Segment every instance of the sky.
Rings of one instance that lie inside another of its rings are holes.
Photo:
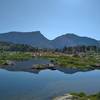
[[[81,36],[86,36],[94,38],[98,40],[100,40],[100,0],[0,0],[0,33],[3,33],[11,31],[19,31],[26,32],[37,31],[41,31],[41,33],[49,39],[53,39],[58,36],[68,33],[74,33]]]

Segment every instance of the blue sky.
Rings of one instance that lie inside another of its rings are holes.
[[[10,31],[38,31],[38,30],[42,32],[42,34],[46,36],[47,38],[52,39],[60,35],[67,33],[74,33],[81,36],[86,36],[98,39],[99,41],[100,39],[100,0],[0,0],[0,33],[2,33]]]

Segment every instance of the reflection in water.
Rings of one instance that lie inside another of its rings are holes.
[[[33,70],[32,68],[34,64],[47,64],[51,63],[47,60],[41,59],[37,58],[39,59],[34,58],[34,59],[26,61],[23,61],[15,62],[15,65],[11,66],[13,65],[2,66],[0,67],[9,71],[24,71],[26,72],[37,73],[37,74],[41,71],[39,70]]]
[[[47,60],[41,59],[37,58],[39,59],[34,59],[26,61],[24,61],[16,62],[16,64],[12,66],[13,65],[3,66],[2,67],[2,68],[7,70],[10,71],[17,71],[30,72],[36,74],[37,74],[41,71],[43,71],[38,69],[33,69],[33,65],[36,64],[47,64],[51,63]],[[54,68],[50,68],[50,70],[57,70],[62,72],[66,74],[72,74],[80,71],[81,73],[81,70],[75,69],[66,68],[55,66]]]
[[[85,92],[89,94],[95,93],[100,91],[100,71],[96,70],[88,72],[78,72],[74,74],[65,74],[61,72],[56,70],[55,71],[47,70],[43,70],[39,72],[41,73],[35,74],[24,72],[17,72],[2,70],[0,70],[0,100],[51,100],[52,97],[54,97],[65,94],[65,93],[76,92]]]
[[[14,66],[1,66],[8,70],[6,70],[0,69],[0,100],[51,100],[52,97],[54,97],[65,94],[65,93],[76,92],[85,92],[89,94],[100,92],[100,70],[89,71],[85,72],[77,72],[77,70],[58,68],[60,67],[56,67],[56,70],[44,69],[46,70],[33,70],[31,69],[33,64],[49,63],[49,61],[45,61],[41,59],[32,59],[34,60],[20,62],[16,62],[16,65]],[[32,73],[27,73],[27,72],[31,72]],[[11,71],[6,71],[9,70]],[[20,71],[22,72],[17,72]],[[34,73],[36,74],[31,74]],[[16,72],[13,72],[14,71]],[[64,74],[65,73],[67,74]]]

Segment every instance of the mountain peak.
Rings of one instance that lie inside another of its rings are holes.
[[[41,35],[41,32],[39,31],[32,31],[32,33],[40,33]]]
[[[67,33],[63,36],[72,37],[79,37],[79,36],[73,33]]]
[[[34,47],[43,48],[52,48],[52,45],[50,44],[48,39],[43,36],[45,35],[42,35],[40,31],[26,32],[21,32],[13,31],[11,32],[0,34],[0,40],[2,41],[15,43],[20,44],[25,44],[30,45]]]
[[[96,40],[91,38],[85,37],[81,37],[73,33],[67,33],[58,37],[53,40],[48,40],[43,34],[42,35],[40,31],[25,32],[21,32],[14,31],[10,32],[4,34],[0,34],[0,41],[10,42],[20,44],[25,44],[30,45],[34,47],[43,48],[62,48],[66,46],[68,47],[73,46],[84,45],[89,46],[94,45],[92,46],[96,45],[96,46],[100,43]]]
[[[21,34],[33,33],[42,34],[40,33],[42,32],[38,31],[26,32],[13,31],[7,33],[14,34],[18,34],[21,33],[19,34],[23,33]]]

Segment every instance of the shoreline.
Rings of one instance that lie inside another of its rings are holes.
[[[42,69],[51,68],[49,67],[55,68],[55,66],[58,66],[62,68],[66,68],[78,70],[85,71],[91,70],[100,69],[100,56],[99,54],[93,55],[94,54],[85,56],[73,55],[68,55],[52,54],[54,53],[50,54],[49,53],[45,55],[46,54],[44,54],[40,56],[36,56],[34,57],[32,54],[32,52],[3,52],[5,53],[1,54],[0,59],[0,66],[5,65],[5,66],[8,65],[13,65],[15,64],[14,61],[20,61],[27,60],[25,61],[32,59],[32,58],[37,58],[37,59],[39,58],[47,60],[51,61],[50,62],[48,65],[42,64],[33,65],[33,70],[34,68],[38,69]]]
[[[86,94],[82,92],[80,93],[73,93],[65,94],[61,96],[58,96],[52,99],[53,100],[100,100],[100,92],[95,94],[89,95]]]

